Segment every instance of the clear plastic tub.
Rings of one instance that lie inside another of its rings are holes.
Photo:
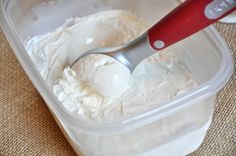
[[[226,23],[236,23],[236,12],[233,12],[233,13],[220,20],[221,22]]]
[[[24,42],[28,37],[45,33],[50,31],[63,24],[67,18],[74,17],[82,17],[102,10],[117,9],[129,10],[149,21],[154,24],[157,21],[172,9],[180,3],[176,0],[82,0],[56,0],[52,1],[44,0],[36,0],[32,1],[24,0],[0,0],[0,23],[5,34],[18,59],[35,86],[41,94],[62,130],[76,152],[91,156],[121,156],[144,155],[148,156],[153,155],[185,155],[195,150],[201,143],[211,122],[214,107],[217,101],[216,95],[221,88],[225,86],[231,75],[233,70],[233,61],[230,52],[225,43],[213,27],[208,28],[175,45],[170,48],[178,59],[184,62],[194,77],[198,82],[198,87],[190,92],[175,98],[158,106],[140,113],[111,122],[98,123],[90,121],[86,122],[68,114],[62,107],[38,72],[36,68],[31,61],[24,47]]]

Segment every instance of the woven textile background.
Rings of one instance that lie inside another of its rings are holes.
[[[0,32],[0,156],[43,155],[47,155],[74,156],[75,154],[70,146],[67,142],[54,120],[41,97],[32,84],[18,62],[2,32]],[[236,73],[234,73],[230,81],[224,89],[219,94],[218,103],[215,110],[213,122],[201,147],[194,153],[189,156],[236,156]],[[236,57],[236,25],[224,24],[216,24],[216,28],[221,34],[231,49],[235,61]]]

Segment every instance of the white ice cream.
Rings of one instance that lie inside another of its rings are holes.
[[[181,94],[185,93],[196,87],[196,82],[182,62],[177,59],[172,51],[167,50],[161,53],[158,53],[146,59],[138,65],[132,75],[127,68],[112,58],[102,55],[90,55],[80,60],[75,65],[72,69],[68,66],[80,55],[86,51],[97,47],[118,45],[129,41],[137,37],[147,30],[149,26],[142,20],[126,11],[116,10],[111,10],[80,18],[70,19],[63,25],[59,27],[54,31],[46,34],[34,37],[28,41],[26,47],[32,60],[61,103],[67,111],[85,120],[105,121],[118,119],[123,116],[128,116],[157,106],[157,107]],[[181,156],[189,153],[193,151],[199,146],[203,139],[209,126],[208,122],[203,128],[204,121],[200,119],[205,113],[198,110],[205,110],[204,100],[202,105],[196,105],[188,111],[185,111],[186,115],[176,113],[174,117],[166,118],[156,124],[152,124],[123,134],[108,137],[106,136],[100,136],[86,135],[75,130],[73,139],[78,141],[79,146],[84,148],[88,155],[113,155],[124,152],[127,155],[134,155],[145,153],[149,156],[154,155],[172,155]],[[192,127],[191,121],[194,125],[198,124],[199,128],[187,135],[183,135],[185,131]],[[176,122],[181,115],[190,117]],[[190,116],[196,111],[200,114],[195,118]],[[121,146],[112,146],[115,143]],[[173,134],[176,135],[173,139]]]
[[[114,59],[104,55],[90,55],[82,59],[71,69],[67,66],[71,64],[77,57],[87,50],[103,46],[111,46],[121,44],[129,41],[137,37],[147,30],[148,26],[144,21],[126,11],[116,10],[97,13],[87,17],[68,20],[66,24],[45,35],[33,37],[27,44],[27,48],[32,59],[45,79],[52,88],[54,93],[68,111],[77,115],[84,119],[95,120],[99,121],[112,120],[139,112],[158,105],[192,89],[196,86],[196,83],[188,72],[168,50],[160,54],[156,54],[146,59],[140,64],[136,68],[132,75],[126,67]]]
[[[113,58],[105,55],[88,55],[88,56],[81,58],[73,67],[73,69],[81,79],[87,83],[92,87],[99,93],[104,96],[111,97],[119,97],[128,87],[128,85],[131,80],[131,74],[129,70],[123,65],[119,62]]]
[[[71,64],[75,59],[83,53],[91,49],[102,47],[118,45],[125,43],[129,41],[142,34],[149,26],[142,20],[130,13],[126,11],[116,10],[106,11],[94,14],[86,17],[80,18],[72,18],[67,20],[65,24],[59,27],[55,30],[46,34],[33,37],[33,38],[27,41],[26,48],[28,50],[29,54],[33,61],[36,65],[41,74],[47,81],[50,86],[54,84],[55,81],[61,77],[61,74],[64,68]]]

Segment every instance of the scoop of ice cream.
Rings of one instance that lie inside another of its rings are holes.
[[[97,54],[92,54],[94,55],[89,55],[82,58],[74,65],[72,69],[73,69],[82,80],[86,82],[98,92],[104,96],[120,96],[128,88],[130,79],[131,79],[131,74],[128,68],[127,68],[122,64],[113,58],[105,55]]]

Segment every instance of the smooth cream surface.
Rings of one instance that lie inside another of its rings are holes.
[[[88,55],[88,56],[81,58],[72,68],[82,80],[88,83],[92,87],[99,93],[104,96],[117,97],[119,96],[127,89],[132,77],[130,71],[122,64],[113,58],[105,55]]]
[[[148,26],[144,21],[128,12],[119,10],[112,10],[94,14],[87,17],[72,19],[68,20],[66,24],[45,35],[33,37],[27,44],[27,48],[32,59],[43,76],[52,88],[54,93],[68,111],[75,114],[84,119],[100,121],[114,120],[120,117],[134,114],[152,107],[160,105],[164,102],[168,101],[180,94],[187,92],[195,87],[196,83],[186,68],[167,50],[158,55],[158,53],[146,59],[140,64],[137,67],[131,75],[128,69],[117,61],[107,56],[101,55],[90,55],[80,60],[72,69],[68,67],[77,57],[87,50],[103,46],[111,46],[121,44],[129,41],[137,37],[147,30]]]

